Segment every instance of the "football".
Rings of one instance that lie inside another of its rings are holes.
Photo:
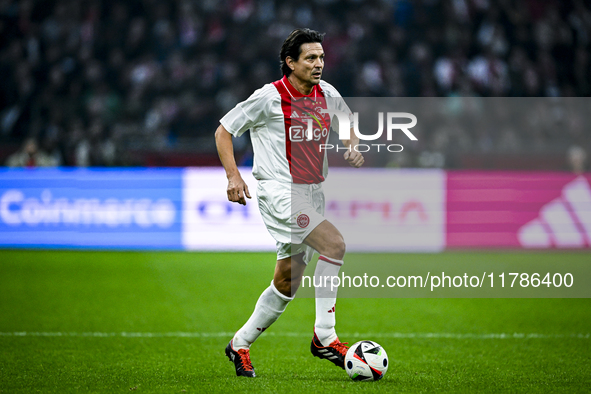
[[[357,381],[369,381],[380,380],[385,374],[388,369],[388,358],[386,352],[381,345],[373,341],[365,340],[356,343],[351,346],[348,351],[345,358],[345,369],[350,378]]]

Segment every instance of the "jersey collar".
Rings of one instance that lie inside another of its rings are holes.
[[[285,87],[292,98],[298,98],[305,97],[312,98],[316,99],[318,96],[322,96],[322,89],[319,84],[315,85],[309,95],[305,95],[298,91],[291,83],[285,74],[281,81]]]

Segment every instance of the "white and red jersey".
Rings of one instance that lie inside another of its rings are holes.
[[[330,127],[330,117],[319,112],[329,106],[343,112],[351,113],[343,100],[326,100],[330,98],[342,98],[337,90],[331,85],[323,81],[313,87],[312,92],[306,96],[296,90],[285,76],[281,79],[266,85],[256,91],[246,100],[238,104],[219,121],[227,131],[238,138],[249,128],[254,153],[253,176],[259,180],[273,180],[301,184],[315,184],[323,182],[327,173],[326,150],[321,150],[321,144],[327,144]],[[312,122],[312,134],[308,133],[308,122]]]

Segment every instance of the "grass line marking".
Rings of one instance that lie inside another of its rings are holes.
[[[392,332],[390,333],[339,333],[344,338],[382,338],[405,339],[567,339],[571,338],[580,339],[591,339],[591,333],[565,334],[518,333],[404,333]],[[0,332],[0,337],[85,337],[108,338],[112,337],[129,338],[210,338],[221,337],[228,338],[233,336],[234,332],[166,332],[162,333],[140,332],[38,332],[17,331],[13,332]],[[311,333],[295,332],[266,332],[265,336],[288,337],[309,337]]]

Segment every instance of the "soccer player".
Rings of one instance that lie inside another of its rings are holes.
[[[345,241],[336,227],[324,218],[324,198],[322,187],[326,174],[326,150],[322,151],[321,145],[327,143],[331,118],[324,110],[332,108],[350,114],[337,89],[320,79],[324,67],[323,34],[309,29],[296,29],[285,40],[279,53],[283,78],[258,89],[246,100],[238,104],[222,118],[215,134],[217,149],[228,179],[227,196],[230,201],[245,205],[251,197],[249,189],[238,170],[233,153],[232,136],[238,137],[249,129],[254,153],[253,175],[258,181],[257,195],[259,208],[267,228],[276,241],[277,259],[273,280],[268,288],[263,291],[250,318],[235,334],[225,350],[226,356],[234,363],[237,376],[256,377],[249,351],[251,344],[281,315],[299,287],[304,270],[315,250],[320,254],[314,277],[337,276],[342,265],[345,252]],[[316,288],[315,299],[316,316],[311,351],[314,356],[328,360],[343,369],[347,346],[339,340],[335,330],[335,313],[336,289]],[[343,157],[354,167],[360,167],[364,161],[363,156],[353,148],[360,142],[351,131],[352,138],[343,142],[347,148]]]

